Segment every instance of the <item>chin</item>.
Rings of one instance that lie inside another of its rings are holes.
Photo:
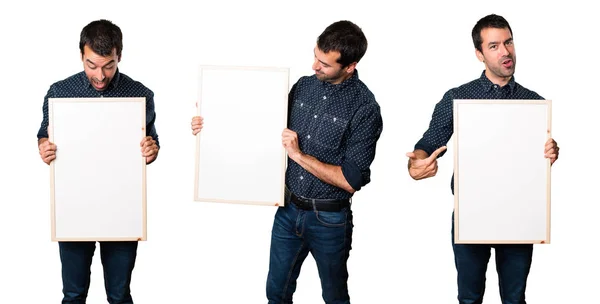
[[[327,79],[328,78],[323,75],[317,74],[316,73],[316,78],[321,81],[326,81]]]

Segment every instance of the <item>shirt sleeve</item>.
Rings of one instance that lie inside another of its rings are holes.
[[[158,147],[160,148],[158,136],[155,126],[156,115],[155,110],[154,100],[153,99],[154,95],[152,91],[148,89],[148,93],[146,97],[146,135],[151,137],[155,140]]]
[[[297,87],[299,81],[292,86],[292,88],[288,95],[287,117],[287,128],[290,128],[291,118],[292,109],[294,100],[294,97]]]
[[[381,134],[383,126],[380,108],[377,104],[373,103],[360,107],[350,122],[350,135],[347,141],[346,153],[341,166],[343,175],[352,188],[357,191],[370,182],[370,166],[375,156],[376,148],[376,144]]]
[[[38,140],[42,138],[48,138],[48,127],[49,123],[48,108],[48,99],[54,97],[54,90],[53,86],[51,86],[48,91],[44,99],[42,110],[43,114],[43,118],[39,129],[37,135]]]
[[[453,105],[454,95],[451,89],[450,91],[446,92],[441,101],[436,104],[429,126],[429,127],[415,146],[415,150],[419,149],[425,151],[430,155],[439,148],[447,144],[453,133]],[[437,157],[440,157],[444,155],[446,151],[444,151]]]

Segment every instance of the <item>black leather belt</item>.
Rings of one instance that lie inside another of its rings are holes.
[[[350,206],[350,199],[313,199],[301,197],[297,196],[286,188],[286,195],[289,195],[290,202],[300,209],[305,210],[313,210],[331,212],[338,212],[345,208]]]

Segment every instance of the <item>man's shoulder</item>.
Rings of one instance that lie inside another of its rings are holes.
[[[70,76],[64,79],[58,81],[52,84],[51,86],[55,88],[59,88],[70,87],[82,84],[82,80],[85,79],[85,75],[83,71],[78,73],[77,73]]]
[[[481,89],[481,80],[482,79],[478,78],[453,88],[452,88],[445,93],[449,94],[456,98],[470,98],[469,95],[471,95],[476,91]]]
[[[516,99],[534,99],[543,100],[544,98],[533,90],[528,89],[516,82],[515,83],[514,94]]]
[[[357,79],[355,85],[355,87],[363,98],[362,102],[365,104],[369,104],[378,105],[376,101],[375,96],[373,93],[363,81],[359,79]]]
[[[122,88],[123,90],[131,92],[135,92],[139,94],[148,95],[152,95],[153,93],[152,91],[141,82],[133,79],[127,75],[123,73],[120,73],[119,77],[119,82],[118,86]]]
[[[66,78],[62,80],[56,82],[51,85],[49,90],[48,97],[62,98],[67,97],[78,97],[84,93],[86,89],[89,84],[86,77],[84,72],[82,71]]]

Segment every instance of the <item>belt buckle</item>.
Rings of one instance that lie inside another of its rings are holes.
[[[299,208],[305,210],[311,210],[313,207],[311,203],[311,199],[302,197],[296,195],[297,200]]]
[[[309,199],[302,197],[298,197],[298,201],[302,202],[301,203],[301,208],[305,210],[307,210],[311,209],[312,206],[311,205],[310,199]]]

